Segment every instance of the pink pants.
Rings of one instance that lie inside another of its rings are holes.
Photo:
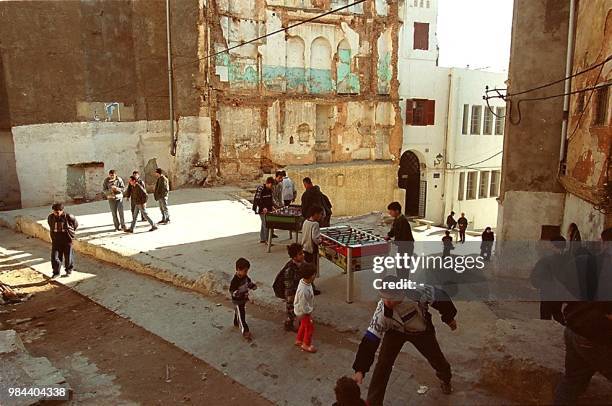
[[[314,325],[311,316],[307,314],[301,317],[299,328],[297,334],[297,341],[301,342],[306,346],[310,346],[312,341],[312,337],[314,329]]]

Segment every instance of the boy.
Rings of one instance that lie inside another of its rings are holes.
[[[323,217],[324,211],[322,207],[314,205],[310,210],[310,215],[304,222],[302,228],[302,244],[304,252],[305,261],[314,265],[317,275],[318,273],[319,263],[318,258],[319,260],[318,246],[321,242],[321,237],[319,223]],[[313,287],[313,290],[316,295],[320,294],[320,291]]]
[[[236,262],[236,272],[231,281],[229,290],[235,310],[234,319],[234,326],[236,327],[240,326],[242,335],[246,340],[250,341],[252,338],[249,328],[246,322],[246,316],[245,307],[246,303],[249,299],[248,295],[250,290],[255,290],[258,288],[247,275],[250,268],[250,262],[244,258],[239,258]]]
[[[360,389],[356,382],[349,377],[345,376],[339,379],[336,383],[334,390],[336,397],[336,401],[332,406],[365,406],[368,404],[363,400],[361,398]]]
[[[314,265],[309,263],[304,263],[300,270],[302,277],[300,281],[295,295],[294,304],[294,310],[296,315],[300,320],[300,324],[297,335],[295,345],[300,347],[304,352],[315,353],[316,349],[312,344],[312,336],[314,329],[313,323],[311,315],[314,307],[314,294],[312,284],[316,273],[316,269]]]
[[[444,292],[427,285],[406,291],[394,289],[380,290],[381,297],[369,326],[359,346],[353,366],[355,372],[353,379],[359,384],[363,383],[364,377],[374,361],[378,347],[381,346],[377,363],[374,370],[369,388],[367,400],[371,406],[382,406],[388,382],[396,359],[405,343],[410,341],[435,370],[444,394],[452,393],[451,378],[451,367],[440,349],[428,309],[430,305],[441,313],[441,319],[453,332],[458,327],[455,318],[457,311],[451,300]],[[382,286],[399,283],[399,278],[389,275],[383,279]]]
[[[284,325],[285,331],[297,331],[294,322],[296,316],[294,312],[294,297],[300,281],[300,267],[304,262],[304,253],[302,245],[297,243],[293,243],[287,247],[288,254],[291,259],[287,262],[283,268],[285,292],[286,309],[287,317]]]

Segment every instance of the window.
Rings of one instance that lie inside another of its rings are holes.
[[[593,125],[598,126],[602,126],[607,125],[608,103],[608,86],[599,88],[595,92],[595,97],[594,112]]]
[[[465,172],[461,172],[459,178],[458,198],[459,201],[462,201],[464,199],[465,181]]]
[[[424,23],[414,22],[414,34],[413,49],[425,50],[429,49],[429,23]]]
[[[484,118],[483,133],[485,135],[492,135],[493,127],[494,116],[493,113],[492,108],[487,107],[485,110]]]
[[[480,135],[481,123],[482,106],[478,105],[473,105],[472,108],[471,125],[471,129],[470,133],[474,135]]]
[[[503,135],[504,133],[505,120],[506,108],[504,107],[497,107],[496,109],[495,128],[495,135]]]
[[[435,100],[415,99],[408,99],[406,102],[406,125],[421,126],[434,125],[435,119]]]
[[[430,0],[427,0],[426,3],[426,8],[428,8],[429,10],[430,6]]]
[[[491,172],[491,177],[489,193],[489,197],[498,197],[500,188],[501,172],[498,170]]]
[[[469,114],[469,106],[468,104],[464,104],[463,109],[463,115],[462,130],[462,134],[464,135],[468,134]]]
[[[479,189],[479,193],[478,198],[486,198],[490,196],[488,196],[489,188],[489,184],[490,172],[488,171],[482,171],[484,172],[480,172]]]
[[[471,200],[476,199],[477,185],[477,178],[478,172],[476,171],[470,171],[472,172],[468,172],[467,181],[467,194],[466,198],[467,200]]]

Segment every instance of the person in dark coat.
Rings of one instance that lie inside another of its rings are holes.
[[[446,236],[442,237],[443,247],[443,251],[442,256],[443,258],[449,256],[450,256],[450,251],[454,249],[452,236],[451,238],[450,233],[450,232],[451,231],[447,230],[445,231],[445,235]]]
[[[253,211],[260,216],[261,223],[260,234],[260,243],[265,243],[268,238],[268,230],[266,226],[265,215],[273,210],[274,206],[273,193],[273,188],[275,181],[273,177],[268,177],[263,185],[258,186],[256,190],[253,202]]]
[[[468,221],[466,217],[465,219],[465,213],[461,213],[461,217],[459,218],[457,222],[459,229],[460,242],[465,244],[465,235],[468,224]]]
[[[391,240],[392,238],[399,254],[407,254],[408,256],[412,256],[414,252],[414,239],[408,219],[401,213],[402,207],[399,202],[392,202],[387,207],[389,215],[393,218],[392,228],[388,233],[386,239]],[[409,276],[410,270],[405,268],[397,268],[398,277],[403,278],[408,278]]]
[[[146,204],[148,197],[146,190],[142,184],[138,183],[138,179],[134,176],[131,176],[129,182],[132,189],[131,192],[131,199],[134,203],[135,206],[135,210],[133,214],[133,219],[130,228],[125,231],[128,233],[133,233],[134,231],[138,216],[140,212],[142,216],[151,225],[151,229],[148,231],[153,231],[157,230],[157,227],[149,216],[146,211]]]
[[[301,200],[302,216],[306,218],[310,217],[312,208],[316,206],[323,208],[323,214],[318,224],[322,227],[329,227],[332,213],[332,206],[328,197],[322,193],[319,186],[313,184],[312,180],[308,177],[303,179],[303,184],[305,188],[305,192],[302,195]]]
[[[448,229],[455,229],[457,225],[457,221],[454,218],[455,212],[453,211],[452,210],[448,216],[447,215],[446,224]]]
[[[157,179],[154,192],[154,199],[158,202],[159,206],[162,216],[162,220],[157,224],[166,224],[170,223],[168,204],[169,193],[170,189],[169,180],[165,175],[163,170],[161,168],[157,168],[155,172]]]
[[[136,205],[134,199],[131,198],[133,190],[134,189],[130,183],[128,181],[128,185],[125,192],[124,197],[130,199],[131,211],[133,219],[134,217],[135,209]],[[139,171],[133,171],[132,176],[136,177],[137,181],[142,187],[146,189],[146,187],[144,182],[140,176]],[[143,217],[141,213],[141,221],[146,221],[144,217]]]
[[[59,203],[52,204],[52,212],[48,217],[47,221],[50,229],[50,236],[52,241],[51,260],[53,271],[52,278],[60,276],[60,271],[63,260],[66,276],[70,276],[74,268],[74,259],[72,243],[75,238],[75,233],[78,227],[78,222],[75,216],[65,212],[63,204]]]
[[[486,227],[481,236],[482,241],[480,248],[480,256],[484,258],[484,259],[488,261],[490,260],[494,239],[494,234],[491,227]]]

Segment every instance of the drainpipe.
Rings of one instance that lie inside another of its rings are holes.
[[[176,148],[177,140],[175,135],[174,116],[173,91],[173,69],[172,65],[171,42],[170,2],[170,0],[166,0],[166,17],[167,39],[167,47],[168,81],[168,85],[170,125],[170,132],[172,144],[171,145],[171,155],[176,157]]]
[[[566,67],[565,74],[566,78],[564,87],[563,112],[563,118],[561,134],[561,141],[559,162],[559,172],[562,176],[565,173],[567,141],[569,114],[569,108],[571,85],[571,79],[568,77],[572,75],[573,65],[573,61],[576,17],[575,16],[576,0],[570,0],[569,20],[566,62]]]
[[[446,124],[444,136],[443,157],[443,170],[442,193],[443,212],[442,219],[444,223],[447,210],[446,193],[446,188],[448,159],[447,155],[449,150],[448,143],[448,139],[451,126],[451,107],[452,103],[451,99],[452,85],[453,80],[452,69],[448,75],[448,92],[447,101]]]

